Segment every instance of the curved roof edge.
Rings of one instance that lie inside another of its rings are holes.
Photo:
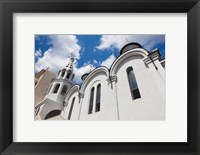
[[[81,76],[81,79],[83,82],[90,73],[86,73]]]
[[[103,66],[100,66],[96,68],[90,72],[83,82],[80,88],[80,90],[82,93],[85,89],[86,85],[90,80],[93,76],[100,72],[105,72],[107,77],[108,75],[109,77],[109,71],[107,67]]]
[[[69,90],[65,98],[65,100],[67,100],[68,101],[71,96],[72,94],[73,96],[73,94],[77,89],[78,93],[80,89],[80,86],[76,84],[77,85],[72,86]]]
[[[120,51],[120,55],[121,55],[126,52],[132,49],[139,48],[143,48],[139,43],[135,42],[131,42],[127,44],[123,47],[122,48]]]
[[[73,90],[75,86],[78,87],[78,91],[83,93],[84,92],[87,85],[87,84],[94,75],[102,71],[105,72],[107,77],[110,77],[108,76],[113,75],[113,72],[117,65],[119,63],[128,57],[128,56],[133,55],[140,55],[144,57],[147,57],[149,54],[149,52],[145,49],[138,43],[134,42],[132,42],[126,45],[121,49],[120,54],[114,61],[110,67],[110,69],[104,66],[100,66],[91,71],[91,72],[83,74],[81,78],[83,81],[81,85],[82,86],[76,85],[75,85],[69,90],[68,94],[71,93],[71,94],[66,96],[66,100],[68,96],[68,100],[70,96],[73,92]],[[130,45],[134,45],[134,48],[132,48],[124,52],[122,52],[125,48],[129,46]]]
[[[144,57],[147,57],[149,53],[148,52],[146,49],[142,48],[134,48],[136,49],[132,49],[122,54],[117,58],[115,60],[112,64],[110,68],[109,74],[112,75],[113,73],[113,71],[116,67],[118,63],[119,63],[128,57],[128,56],[133,55],[140,55]]]

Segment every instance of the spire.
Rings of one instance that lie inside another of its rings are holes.
[[[71,57],[68,64],[67,63],[66,69],[69,70],[73,70],[73,65],[74,59],[75,58]]]

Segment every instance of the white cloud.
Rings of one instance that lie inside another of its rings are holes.
[[[94,59],[93,62],[94,64],[98,64],[98,61]]]
[[[43,57],[37,59],[39,60],[35,63],[35,71],[38,72],[42,69],[45,69],[49,67],[49,68],[52,72],[56,73],[65,66],[69,61],[69,57],[73,56],[75,59],[79,59],[80,57],[80,51],[81,47],[77,44],[78,40],[77,40],[76,36],[72,35],[50,35],[49,37],[53,46],[46,51],[44,52]]]
[[[88,65],[78,68],[74,68],[75,78],[74,79],[75,83],[81,84],[80,83],[82,82],[81,78],[83,74],[88,73],[94,69],[94,66],[90,64],[90,66],[88,63]]]
[[[35,53],[35,57],[41,57],[42,55],[42,53],[40,49],[38,50],[36,50]]]
[[[46,51],[44,52],[43,57],[39,57],[38,60],[35,65],[35,71],[38,72],[42,69],[50,68],[49,69],[49,70],[56,74],[61,69],[66,66],[66,65],[69,61],[69,59],[72,55],[75,59],[74,66],[74,74],[75,72],[74,82],[79,84],[82,82],[81,78],[83,74],[87,73],[94,69],[94,66],[90,64],[92,63],[90,61],[85,63],[84,63],[83,67],[77,68],[77,60],[81,58],[80,57],[81,48],[78,44],[78,40],[77,40],[76,36],[70,35],[51,35],[50,37],[49,35],[50,41],[50,42],[53,46]],[[41,51],[36,51],[36,54],[34,55],[40,55]],[[96,60],[93,61],[96,62]]]
[[[109,49],[111,50],[115,48],[119,49],[119,50],[125,45],[129,42],[137,42],[141,44],[142,46],[148,50],[152,50],[157,44],[164,42],[164,38],[163,35],[102,35],[100,39],[100,45],[96,47],[97,49],[102,50]]]
[[[110,67],[116,58],[113,54],[112,55],[102,62],[100,66],[106,66],[107,68],[111,68]]]

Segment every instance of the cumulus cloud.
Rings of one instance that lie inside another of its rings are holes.
[[[110,67],[116,58],[113,54],[112,55],[107,58],[107,59],[102,62],[100,66],[106,66],[107,68],[111,68]]]
[[[98,64],[98,61],[94,59],[93,62],[94,64]]]
[[[74,70],[75,76],[74,80],[76,84],[77,82],[79,85],[82,81],[81,78],[83,74],[88,73],[94,69],[95,67],[93,65],[89,64],[88,65],[78,68],[75,67]]]
[[[35,53],[35,57],[37,57],[37,58],[42,56],[42,53],[40,49],[38,50],[36,50]]]
[[[102,35],[100,39],[100,46],[99,44],[96,48],[103,51],[103,50],[108,49],[112,50],[112,49],[116,48],[120,50],[123,46],[129,42],[137,42],[141,44],[142,46],[148,50],[152,50],[155,46],[161,43],[164,43],[165,40],[163,39],[165,38],[164,35]]]
[[[44,52],[43,57],[39,57],[37,62],[35,64],[35,71],[38,72],[42,69],[45,69],[49,67],[49,68],[52,72],[56,73],[65,66],[69,61],[69,59],[72,55],[75,59],[79,59],[80,57],[80,51],[81,47],[78,45],[76,36],[72,35],[49,35],[50,41],[53,46],[46,51]]]

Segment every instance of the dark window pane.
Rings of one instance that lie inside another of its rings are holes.
[[[134,72],[132,67],[128,67],[127,70],[127,74],[130,88],[131,94],[133,99],[141,98],[140,92],[138,87]]]
[[[101,84],[98,84],[97,88],[96,99],[96,106],[95,110],[96,112],[100,111],[100,105],[101,91]]]
[[[71,116],[74,104],[75,100],[75,97],[74,97],[71,104],[69,113],[68,118],[69,121],[71,118]]]
[[[91,90],[91,94],[90,98],[89,109],[88,114],[91,114],[93,109],[93,105],[94,95],[94,86]]]
[[[63,77],[65,73],[66,70],[64,68],[62,71],[61,77]]]
[[[62,112],[59,110],[54,110],[50,112],[46,115],[45,120],[58,115]]]
[[[54,89],[53,93],[57,93],[60,86],[60,84],[57,84]]]
[[[134,99],[141,98],[140,94],[139,89],[135,89],[134,91],[133,89]]]
[[[138,86],[137,85],[134,73],[133,74],[133,70],[132,69],[129,73],[129,79],[132,90],[135,89],[137,89]]]
[[[68,73],[67,76],[68,80],[70,77],[71,73]]]
[[[67,90],[67,86],[65,85],[64,85],[61,92],[61,95],[65,95]]]

